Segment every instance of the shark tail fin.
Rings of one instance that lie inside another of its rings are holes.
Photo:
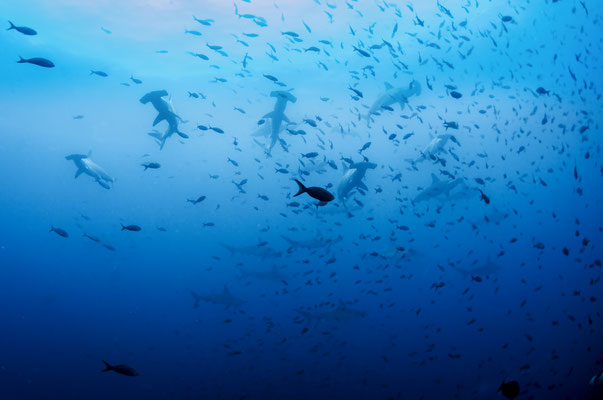
[[[101,361],[104,363],[105,367],[105,369],[101,371],[104,372],[105,372],[113,370],[113,367],[108,363],[104,360]]]
[[[26,62],[24,58],[20,56],[19,57],[19,61],[18,59],[17,63],[24,63]]]
[[[119,224],[121,225],[121,231],[123,231],[127,228],[122,224]]]
[[[51,227],[49,231],[49,232],[53,232],[55,230],[54,226],[51,225]]]
[[[16,29],[16,26],[10,21],[8,21],[10,25],[10,27],[6,30]]]
[[[293,196],[296,197],[306,192],[307,190],[307,189],[299,180],[295,179],[294,179],[297,184],[298,184],[299,188],[298,192]]]

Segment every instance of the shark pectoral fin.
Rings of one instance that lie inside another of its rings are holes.
[[[290,121],[286,116],[285,114],[282,114],[282,118],[285,122],[290,123]]]
[[[274,110],[273,112],[270,112],[264,115],[262,118],[273,118],[274,114]]]
[[[84,171],[83,169],[78,169],[75,174],[74,179],[79,177]]]
[[[357,187],[361,188],[363,190],[368,191],[368,187],[362,182],[359,182],[357,185]]]
[[[393,86],[387,82],[384,83],[386,90],[390,90],[393,89]]]
[[[163,113],[159,113],[161,114],[158,114],[153,123],[153,126],[155,126],[160,122],[165,119],[165,115]]]
[[[434,174],[433,173],[431,174],[432,180],[432,184],[435,183],[436,183],[440,182],[439,178]]]

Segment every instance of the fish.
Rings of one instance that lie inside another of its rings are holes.
[[[40,57],[36,57],[28,59],[25,59],[21,57],[18,58],[20,59],[16,62],[19,63],[28,63],[36,65],[47,68],[54,68],[55,64],[51,61],[45,58]]]
[[[32,35],[37,35],[37,32],[33,29],[28,27],[22,26],[16,26],[10,21],[8,21],[10,25],[10,27],[6,30],[15,30],[25,35],[34,36]]]
[[[327,203],[334,200],[334,196],[330,192],[325,189],[318,187],[307,187],[302,184],[299,180],[295,179],[294,180],[298,185],[299,189],[297,193],[292,197],[296,197],[306,192],[309,196],[318,200],[321,202]]]
[[[133,368],[127,365],[113,365],[113,366],[106,362],[107,361],[102,360],[105,366],[105,369],[101,371],[104,372],[112,371],[118,373],[118,374],[132,377],[139,376],[139,373]]]
[[[517,397],[520,393],[520,389],[519,385],[517,381],[511,381],[507,382],[503,381],[499,387],[496,393],[500,392],[504,395],[503,396],[509,399],[513,399]]]
[[[142,228],[140,226],[136,225],[130,225],[124,226],[122,223],[121,225],[121,231],[128,230],[128,231],[137,232],[142,230]]]
[[[52,225],[49,231],[50,232],[54,232],[58,235],[64,238],[68,238],[69,236],[69,235],[65,230],[60,228],[56,228],[53,226]]]
[[[97,75],[103,77],[108,77],[108,74],[103,71],[101,71],[91,70],[90,75]]]
[[[150,168],[151,169],[158,169],[162,166],[159,163],[155,162],[146,162],[148,163],[144,163],[140,165],[143,166],[145,171]]]

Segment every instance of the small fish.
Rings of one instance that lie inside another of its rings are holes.
[[[371,55],[367,52],[354,46],[352,46],[354,50],[355,51],[359,53],[361,55],[365,57],[370,57]]]
[[[502,392],[503,396],[509,399],[513,399],[517,397],[518,396],[520,392],[520,388],[518,382],[516,381],[504,382],[504,380],[498,389],[497,392]]]
[[[68,238],[69,237],[68,233],[64,230],[60,228],[55,228],[55,227],[51,225],[51,230],[50,228],[49,232],[54,232],[58,235],[64,238]]]
[[[197,200],[193,199],[187,199],[187,202],[189,202],[195,205],[205,200],[206,198],[206,196],[201,196],[196,199]]]
[[[215,127],[211,127],[211,126],[208,128],[220,134],[224,134],[224,132],[221,128]]]
[[[314,158],[318,156],[318,153],[316,152],[311,152],[303,154],[302,153],[302,157],[305,158]]]
[[[129,366],[125,365],[119,365],[111,366],[110,364],[103,360],[104,366],[105,364],[105,369],[101,372],[113,371],[119,374],[132,377],[139,376],[139,373],[133,368]]]
[[[307,187],[302,184],[298,179],[294,179],[297,184],[298,184],[299,188],[298,192],[293,196],[296,197],[304,193],[306,193],[313,198],[317,199],[320,202],[325,204],[333,200],[334,200],[334,196],[330,192],[325,189],[318,187]]]
[[[454,99],[458,99],[462,97],[462,94],[460,92],[453,90],[450,93],[451,97],[456,98]]]
[[[133,75],[131,75],[130,79],[133,83],[138,84],[142,84],[142,81],[139,79],[133,77]]]
[[[486,195],[485,195],[481,189],[478,189],[481,195],[480,201],[481,200],[483,200],[486,204],[490,204],[490,198]]]
[[[129,231],[136,232],[141,231],[142,228],[140,226],[136,225],[130,225],[124,226],[122,223],[121,225],[121,231],[127,230]]]
[[[10,27],[6,30],[13,30],[13,29],[25,35],[31,35],[29,36],[37,35],[37,32],[33,29],[28,27],[22,26],[16,26],[10,21],[8,21],[10,25]]]
[[[140,165],[143,166],[145,171],[150,168],[151,169],[158,169],[162,166],[159,163],[155,162],[147,162],[149,163],[144,163]]]
[[[28,59],[25,59],[21,57],[18,58],[20,59],[16,62],[19,63],[28,63],[36,65],[47,68],[51,68],[55,67],[55,64],[51,61],[47,59],[40,57],[36,57]]]
[[[102,77],[106,77],[109,75],[103,71],[98,70],[100,71],[91,70],[91,73],[88,75],[97,75]]]
[[[202,36],[202,33],[198,31],[194,30],[185,30],[186,35],[187,34],[191,34],[197,36]]]
[[[263,74],[264,77],[274,82],[277,82],[278,80],[279,79],[271,75]]]

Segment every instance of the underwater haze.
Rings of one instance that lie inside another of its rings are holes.
[[[0,187],[0,400],[50,399],[603,399],[602,166],[603,4],[597,0],[233,0],[5,0],[0,3],[0,88],[1,92]]]

